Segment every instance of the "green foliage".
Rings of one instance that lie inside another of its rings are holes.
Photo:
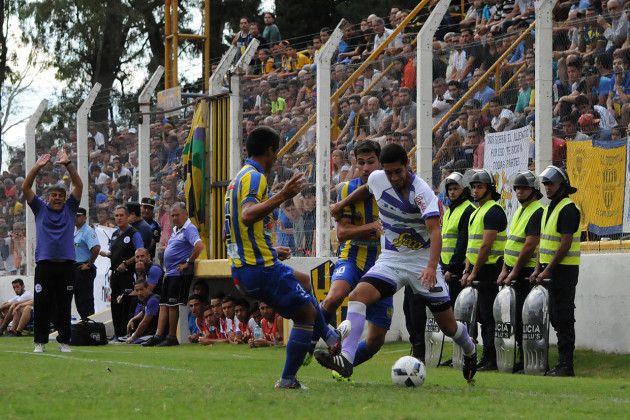
[[[326,419],[473,418],[502,419],[510,417],[525,418],[626,418],[629,404],[630,355],[611,355],[578,351],[576,361],[577,378],[552,378],[502,374],[495,372],[477,373],[475,386],[468,386],[460,373],[450,368],[429,368],[424,386],[419,389],[398,388],[391,385],[390,368],[396,359],[409,353],[409,345],[404,343],[388,344],[371,360],[356,369],[351,383],[336,383],[328,371],[314,363],[299,370],[299,378],[310,390],[274,390],[273,386],[281,373],[285,354],[285,348],[251,348],[241,345],[219,344],[209,347],[185,344],[177,347],[157,348],[111,344],[100,347],[73,347],[72,354],[59,354],[55,342],[48,343],[45,354],[33,354],[32,338],[3,338],[0,361],[0,383],[10,385],[11,396],[3,399],[3,418],[96,418],[161,418]],[[447,344],[444,354],[450,354],[452,348]]]

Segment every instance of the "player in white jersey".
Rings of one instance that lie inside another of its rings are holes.
[[[363,331],[367,307],[382,298],[392,296],[402,287],[409,284],[414,292],[422,296],[433,313],[436,321],[443,332],[463,348],[465,354],[463,372],[466,379],[470,381],[476,372],[477,355],[475,347],[464,324],[455,320],[449,298],[448,290],[438,263],[441,250],[441,237],[439,200],[427,184],[408,169],[408,157],[403,147],[397,144],[389,144],[383,148],[380,159],[383,170],[372,172],[366,186],[361,187],[331,208],[332,215],[337,218],[341,215],[341,209],[355,202],[364,200],[373,194],[378,206],[381,225],[381,252],[375,264],[364,276],[350,295],[346,320],[340,325],[339,329],[349,331],[340,355],[334,356],[319,350],[315,352],[315,357],[322,366],[333,370],[345,377],[352,375],[354,359],[359,339]]]

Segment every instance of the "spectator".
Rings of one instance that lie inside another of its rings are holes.
[[[112,235],[109,251],[100,251],[100,255],[111,259],[111,279],[110,277],[112,323],[114,327],[115,335],[112,341],[116,342],[126,334],[126,328],[129,318],[131,306],[130,294],[134,290],[135,254],[136,249],[143,248],[141,236],[129,223],[129,210],[125,205],[120,205],[115,208],[114,216],[118,228]]]
[[[14,261],[15,267],[18,272],[18,274],[23,275],[26,269],[26,226],[25,222],[20,221],[14,223],[11,238],[11,246],[14,256]],[[18,215],[16,211],[16,220]]]
[[[401,107],[400,112],[400,119],[399,124],[394,131],[399,132],[410,132],[415,136],[416,122],[416,104],[411,97],[411,90],[403,87],[399,91],[398,99],[399,98]]]
[[[314,234],[316,218],[315,197],[316,191],[314,186],[303,188],[299,197],[295,197],[294,201],[298,212],[301,216],[300,220],[294,224],[294,234],[296,230],[300,232],[301,240],[296,241],[299,256],[309,256],[314,254]]]
[[[282,39],[281,34],[275,22],[275,16],[270,12],[265,12],[263,16],[264,20],[265,26],[263,33],[263,38],[268,42],[273,44],[281,41]]]
[[[233,40],[231,44],[239,48],[238,56],[243,54],[247,45],[251,41],[251,36],[249,32],[249,22],[247,17],[240,17],[239,24],[240,30]]]
[[[629,107],[630,99],[630,69],[630,62],[627,54],[619,54],[613,57],[613,69],[614,75],[611,81],[613,87],[609,93],[607,101],[607,109],[617,118],[621,117],[621,121],[622,125],[627,125],[630,121],[630,111]]]
[[[155,256],[156,247],[157,243],[159,243],[161,235],[161,227],[159,223],[153,218],[154,214],[155,200],[151,198],[147,197],[143,197],[141,201],[141,215],[143,220],[149,225],[152,234],[152,238],[148,249],[152,260]]]
[[[448,64],[446,72],[446,81],[459,80],[458,76],[464,68],[466,63],[466,54],[460,41],[460,34],[452,32],[445,35],[444,40],[447,45],[446,51],[448,54]]]
[[[498,96],[494,96],[489,102],[489,107],[490,113],[493,117],[491,123],[492,128],[497,132],[508,131],[514,126],[515,121],[515,117],[513,112],[508,109],[504,107],[504,102],[502,97]]]
[[[224,312],[222,308],[222,299],[226,296],[220,292],[211,297],[210,304],[212,309],[213,315],[216,319],[218,323],[218,325],[215,330],[213,326],[209,328],[210,333],[214,333],[218,339],[224,340],[224,342],[228,342],[228,340],[224,327],[226,323],[226,320]]]
[[[257,23],[255,22],[250,22],[249,30],[250,40],[252,39],[256,39],[259,41],[259,45],[258,50],[264,49],[268,49],[269,47],[269,41],[260,34],[259,27]]]
[[[95,125],[90,125],[88,129],[89,132],[88,137],[90,137],[94,139],[95,144],[96,148],[97,148],[101,150],[105,149],[105,138],[103,134],[98,131]]]
[[[136,307],[134,315],[127,324],[127,337],[125,341],[128,344],[139,344],[145,341],[154,334],[157,328],[159,308],[159,296],[153,294],[149,287],[149,283],[145,280],[136,280],[134,286],[134,290],[139,302]]]
[[[292,254],[296,254],[297,250],[294,235],[294,223],[300,219],[300,216],[291,198],[290,200],[285,201],[281,207],[278,215],[277,230],[277,240],[278,246],[287,247],[291,248]]]
[[[112,221],[110,219],[110,214],[108,208],[102,207],[97,210],[97,222],[98,220],[97,226],[100,226],[112,228],[116,227]],[[97,204],[98,202],[98,197],[97,199]]]
[[[471,82],[473,85],[479,82],[479,84],[473,98],[479,100],[481,103],[482,107],[489,103],[490,100],[495,94],[494,90],[488,86],[488,79],[486,78],[482,80],[481,79],[485,72],[480,69],[475,69]]]
[[[374,40],[373,51],[379,48],[394,30],[385,28],[385,23],[383,19],[378,17],[373,20],[372,29],[374,32]],[[402,37],[399,33],[387,46],[384,50],[386,55],[393,56],[399,54],[402,50],[403,43],[402,42]]]
[[[603,14],[598,15],[597,22],[604,30],[603,34],[607,41],[606,51],[613,54],[614,50],[622,46],[627,37],[628,23],[626,16],[622,9],[622,3],[618,0],[610,0],[605,4],[609,15],[605,17]]]
[[[355,36],[355,33],[352,24],[348,23],[343,29],[342,39],[340,40],[338,49],[337,62],[349,64],[352,60],[352,58],[358,54],[360,49],[358,40]]]
[[[278,78],[288,78],[296,76],[301,69],[308,64],[308,58],[302,54],[297,52],[295,46],[291,44],[285,46],[286,55],[281,59],[282,66],[281,70],[277,75]]]
[[[474,42],[473,30],[469,28],[465,28],[461,30],[460,42],[464,49],[466,56],[466,63],[463,69],[457,73],[456,77],[452,77],[461,82],[466,83],[469,76],[472,75],[474,70],[480,67],[483,56],[483,49],[478,43]]]
[[[620,125],[614,126],[611,131],[611,139],[614,140],[618,140],[622,139],[626,137],[626,127]]]
[[[179,306],[186,304],[194,267],[194,262],[205,248],[199,236],[197,228],[190,222],[185,204],[179,202],[172,205],[170,209],[170,214],[174,227],[164,254],[166,273],[161,297],[158,329],[155,335],[145,343],[145,346],[172,346],[180,344],[176,335],[179,318]],[[168,335],[164,337],[168,327]]]
[[[594,118],[593,114],[588,113],[582,115],[578,120],[579,125],[582,133],[589,137],[591,140],[606,141],[611,140],[611,134],[610,130],[602,129],[599,126],[600,119]]]
[[[588,98],[584,95],[580,95],[575,98],[575,106],[581,115],[588,113],[595,115],[595,111],[599,115],[600,119],[599,125],[602,129],[606,129],[610,130],[617,125],[617,122],[610,112],[606,108],[602,106],[596,105],[590,106]]]
[[[452,102],[453,98],[451,96],[447,86],[446,80],[442,78],[436,78],[433,82],[433,89],[434,99],[432,105],[433,126],[437,125],[438,123],[444,116],[452,106]]]
[[[18,305],[20,303],[34,298],[33,294],[26,290],[23,280],[19,278],[15,278],[11,283],[16,296],[10,299],[6,302],[0,305],[0,334],[4,334],[7,327],[13,319],[16,312],[15,309]],[[17,323],[16,323],[13,326],[15,330]],[[17,337],[22,334],[16,334]]]

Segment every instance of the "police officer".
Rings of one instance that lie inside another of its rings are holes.
[[[548,376],[575,376],[573,366],[573,354],[575,346],[575,320],[574,315],[576,286],[578,281],[580,258],[580,230],[582,212],[568,196],[578,190],[571,186],[568,175],[565,170],[554,166],[548,166],[540,175],[540,181],[544,185],[546,194],[551,201],[544,210],[541,223],[541,236],[536,267],[530,279],[539,283],[546,278],[551,278],[552,282],[548,288],[550,297],[550,317],[557,336],[559,359],[555,368],[545,374]]]
[[[74,265],[74,291],[75,303],[80,316],[83,319],[88,317],[94,313],[94,281],[96,274],[96,268],[94,263],[99,254],[101,247],[95,231],[86,223],[87,217],[86,209],[80,207],[77,211],[75,224],[76,228],[74,235],[74,241],[76,257],[76,262]]]
[[[443,218],[442,227],[442,248],[440,256],[440,264],[444,273],[445,279],[449,286],[450,298],[453,305],[462,287],[460,282],[451,280],[451,276],[460,276],[465,267],[467,242],[468,238],[468,225],[470,216],[476,208],[470,199],[470,190],[468,185],[464,183],[463,176],[460,172],[454,172],[442,181],[441,189],[448,197],[450,204]]]
[[[519,349],[520,361],[514,365],[513,371],[517,372],[523,369],[522,330],[522,309],[525,299],[533,286],[528,280],[534,270],[536,264],[538,244],[540,240],[540,227],[543,210],[543,206],[539,200],[542,196],[537,177],[533,172],[527,170],[519,172],[513,176],[510,183],[521,206],[517,209],[511,221],[508,238],[505,247],[503,268],[497,280],[499,287],[503,284],[509,285],[515,281],[513,285],[515,293],[515,336]]]
[[[481,325],[481,331],[484,345],[482,357],[477,366],[479,371],[497,370],[494,342],[494,328],[493,305],[498,289],[496,281],[503,263],[503,256],[506,239],[507,217],[505,211],[496,201],[501,197],[496,190],[495,180],[487,170],[483,169],[470,171],[469,183],[472,191],[473,198],[480,206],[471,214],[468,229],[468,238],[466,254],[466,268],[463,273],[462,280],[462,285],[471,285],[474,280],[479,281],[478,290],[478,318]]]
[[[141,213],[142,217],[149,225],[151,229],[152,233],[152,240],[149,249],[151,259],[155,258],[156,245],[159,243],[161,236],[161,225],[152,217],[154,216],[155,200],[149,197],[145,197],[141,199]]]
[[[144,246],[139,232],[129,224],[129,210],[125,205],[120,205],[115,208],[114,216],[118,229],[112,235],[110,246],[110,251],[101,251],[100,255],[111,259],[111,269],[112,273],[110,278],[112,323],[115,331],[114,341],[118,341],[118,338],[126,335],[126,327],[128,322],[131,302],[129,295],[134,289],[135,255],[135,250]]]

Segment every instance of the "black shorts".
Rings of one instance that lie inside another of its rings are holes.
[[[160,305],[172,306],[187,305],[188,301],[189,292],[193,276],[191,275],[185,275],[181,276],[165,276],[163,285]]]

